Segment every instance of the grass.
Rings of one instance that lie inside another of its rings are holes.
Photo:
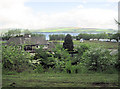
[[[2,83],[3,85],[1,86],[5,87],[9,87],[13,86],[18,87],[117,87],[118,83],[117,84],[118,80],[118,75],[117,73],[113,74],[106,74],[98,73],[88,74],[90,73],[86,74],[72,74],[56,73],[57,74],[53,73],[46,73],[40,74],[32,72],[34,73],[30,73],[25,72],[21,73],[14,73],[13,72],[9,73],[3,74],[2,79]],[[79,46],[81,44],[87,44],[94,47],[95,46],[102,46],[107,49],[117,49],[118,45],[118,43],[105,42],[93,41],[92,42],[88,41],[84,41],[84,43],[80,43],[79,41],[73,41],[75,46],[76,45]],[[65,41],[56,41],[59,42],[63,43]]]
[[[107,49],[118,49],[118,43],[106,42],[92,41],[85,41],[82,43],[79,42],[81,41],[73,41],[75,45],[79,46],[81,44],[87,44],[94,47],[98,47],[96,46],[100,47],[100,46]]]
[[[40,74],[30,73],[32,74],[28,73],[22,73],[20,74],[9,75],[5,75],[1,76],[3,77],[3,85],[1,86],[6,87],[10,87],[11,84],[15,83],[14,86],[17,87],[116,87],[117,85],[118,79],[118,75],[116,74],[98,74],[100,73],[92,74],[54,74],[50,73]]]
[[[93,41],[84,41],[83,43],[79,43],[81,42],[78,40],[74,40],[73,42],[75,46],[79,46],[80,44],[86,44],[93,47],[102,47],[106,49],[118,49],[118,43],[109,42],[105,42]],[[55,42],[61,43],[65,42],[63,41],[58,40],[58,41]],[[52,42],[51,40],[50,42]]]

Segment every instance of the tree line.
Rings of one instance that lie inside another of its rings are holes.
[[[23,37],[24,34],[29,34],[33,37],[41,37],[41,36],[45,38],[45,35],[43,34],[32,33],[31,31],[27,29],[22,31],[20,30],[22,29],[16,29],[12,30],[9,30],[3,34],[1,36],[2,40],[8,40],[12,37]]]
[[[114,33],[116,34],[107,33],[109,34],[106,33],[94,34],[81,33],[76,36],[72,36],[72,39],[80,40],[81,39],[87,40],[94,39],[99,39],[97,40],[102,39],[111,39],[109,40],[113,39],[116,39],[118,42],[118,37],[120,37],[120,33]],[[60,35],[56,35],[52,34],[54,35],[49,35],[50,40],[64,40],[65,39],[65,35],[61,34]]]
[[[113,39],[116,39],[118,42],[118,37],[120,37],[120,33],[116,33],[114,34],[110,33],[106,33],[94,34],[81,33],[76,36],[72,36],[73,39],[80,40],[81,38],[85,40],[96,39],[111,39],[109,40]],[[22,29],[12,29],[14,30],[9,30],[3,34],[2,35],[2,40],[9,40],[9,38],[14,37],[22,37],[24,33],[25,34],[29,34],[33,37],[38,37],[43,36],[45,39],[45,35],[43,34],[32,33],[32,32],[27,29],[23,31],[20,30]],[[65,36],[64,34],[52,34],[54,35],[49,35],[49,40],[64,40]]]
[[[65,36],[66,35],[61,34],[57,35],[52,34],[54,35],[49,35],[50,40],[64,40]]]
[[[76,35],[76,40],[80,40],[82,37],[84,40],[97,39],[111,39],[109,40],[114,39],[116,39],[118,42],[118,37],[120,37],[120,33],[113,34],[109,33],[108,34],[104,33],[98,34],[84,34],[80,33],[77,37]]]

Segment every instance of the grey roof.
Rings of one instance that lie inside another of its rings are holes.
[[[35,45],[35,44],[42,45],[47,44],[47,42],[44,38],[40,37],[27,37],[29,38],[23,37],[13,37],[9,39],[7,43],[8,45],[12,43],[16,45],[20,45],[24,44]]]

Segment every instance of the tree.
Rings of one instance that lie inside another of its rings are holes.
[[[28,69],[29,65],[30,54],[24,51],[23,48],[21,51],[20,48],[17,46],[2,46],[2,68],[5,69],[12,71],[22,72],[27,69]]]
[[[15,34],[20,36],[21,32],[21,31],[22,30],[18,29],[13,30],[15,31]]]
[[[25,31],[24,29],[24,34],[31,34],[31,30],[30,32],[27,28]]]
[[[116,39],[118,42],[118,37],[120,37],[120,33],[117,33],[112,35],[112,39]]]
[[[69,51],[73,51],[73,47],[74,49],[73,44],[72,38],[70,34],[67,34],[64,40],[63,47],[63,48],[68,50]]]

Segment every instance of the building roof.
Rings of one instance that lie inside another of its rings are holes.
[[[7,43],[8,45],[14,43],[12,44],[19,45],[25,44],[32,45],[36,45],[34,44],[42,45],[47,44],[47,41],[42,37],[13,37],[9,39]]]

